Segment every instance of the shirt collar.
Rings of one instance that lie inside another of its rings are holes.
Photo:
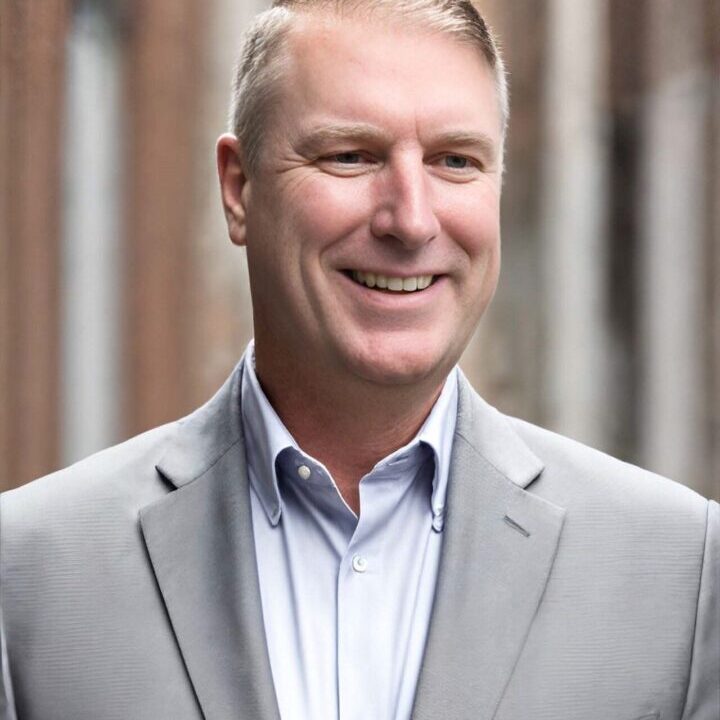
[[[438,531],[442,530],[445,513],[445,501],[449,476],[450,460],[457,417],[458,391],[458,372],[455,366],[448,376],[439,397],[425,422],[418,433],[417,441],[425,443],[431,447],[435,460],[435,466],[431,504],[433,515],[433,527]]]
[[[273,408],[259,384],[255,369],[254,341],[251,341],[245,354],[245,364],[242,378],[241,409],[250,481],[271,523],[276,526],[281,516],[282,504],[277,475],[277,458],[288,447],[309,463],[322,467],[321,463],[302,451]],[[457,368],[453,368],[448,376],[441,392],[430,413],[415,437],[407,444],[392,453],[377,464],[376,469],[416,451],[421,443],[430,447],[434,457],[434,471],[431,500],[434,529],[441,531],[443,524],[451,451],[457,416],[458,389],[457,384]]]
[[[287,448],[300,449],[294,439],[282,422],[267,398],[260,385],[255,370],[254,341],[251,340],[246,351],[242,378],[241,399],[241,408],[243,429],[250,480],[272,524],[276,525],[279,521],[281,513],[281,502],[276,471],[276,460],[279,454]]]

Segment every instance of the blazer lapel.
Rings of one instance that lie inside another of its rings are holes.
[[[141,511],[141,528],[152,565],[186,668],[206,720],[279,719],[266,645],[256,565],[249,495],[239,410],[242,363],[212,401],[182,422],[170,449],[156,469],[176,488],[165,497]]]
[[[455,435],[440,572],[423,665],[419,679],[413,717],[419,720],[442,717],[492,718],[520,653],[549,576],[565,511],[523,489],[542,471],[542,465],[499,414],[477,397],[465,380],[461,378],[457,427]],[[141,510],[141,528],[155,575],[193,687],[206,720],[279,720],[267,650],[257,574],[240,414],[241,363],[213,400],[182,422],[158,470],[174,488],[165,498]]]
[[[564,517],[564,510],[523,489],[542,472],[542,464],[513,431],[507,420],[476,395],[465,379],[461,377],[457,426],[453,448],[442,554],[435,599],[423,665],[418,682],[413,717],[417,720],[445,717],[489,720],[493,717],[518,658],[539,604],[552,567]]]

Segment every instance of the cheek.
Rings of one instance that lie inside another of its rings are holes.
[[[302,298],[304,303],[308,296],[316,297],[323,294],[329,277],[327,270],[332,264],[332,253],[349,237],[357,234],[357,230],[365,225],[366,211],[362,210],[362,194],[354,180],[332,178],[313,174],[295,178],[289,182],[275,185],[271,192],[265,193],[255,207],[255,212],[249,220],[249,231],[255,242],[248,242],[248,258],[258,277],[272,277],[274,286],[278,289],[281,285],[288,298]]]
[[[452,202],[444,205],[442,223],[445,230],[464,253],[471,263],[480,260],[490,263],[494,256],[499,254],[500,235],[499,198],[496,192],[457,194],[452,198]]]
[[[293,208],[293,220],[296,228],[302,228],[303,234],[313,237],[321,245],[330,244],[347,236],[359,227],[366,223],[369,211],[367,206],[369,195],[366,181],[359,178],[337,178],[325,175],[318,175],[306,180],[294,195],[290,203]]]

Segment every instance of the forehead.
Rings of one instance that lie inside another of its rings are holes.
[[[500,117],[494,74],[479,48],[456,37],[414,24],[402,24],[402,18],[394,16],[339,16],[335,14],[311,12],[298,17],[286,39],[281,98],[283,113],[295,116],[328,113],[336,119],[361,120],[372,123],[375,116],[386,125],[394,120],[407,121],[413,114],[417,123],[460,123],[482,125],[485,132],[500,131]]]

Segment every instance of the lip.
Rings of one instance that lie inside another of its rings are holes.
[[[408,278],[417,277],[424,275],[431,275],[437,278],[441,277],[445,274],[431,271],[421,271],[410,273],[402,271],[392,270],[379,270],[367,268],[353,267],[351,268],[346,268],[341,271],[344,273],[349,273],[353,271],[358,271],[366,274],[368,273],[372,273],[376,275],[383,275],[387,277],[395,277],[404,279]]]
[[[360,299],[371,306],[381,310],[386,309],[392,310],[421,308],[429,303],[433,303],[447,281],[447,275],[437,275],[431,285],[422,291],[404,292],[383,292],[372,289],[355,281],[342,271],[338,271],[342,282]],[[415,277],[415,275],[392,273],[390,277]]]

